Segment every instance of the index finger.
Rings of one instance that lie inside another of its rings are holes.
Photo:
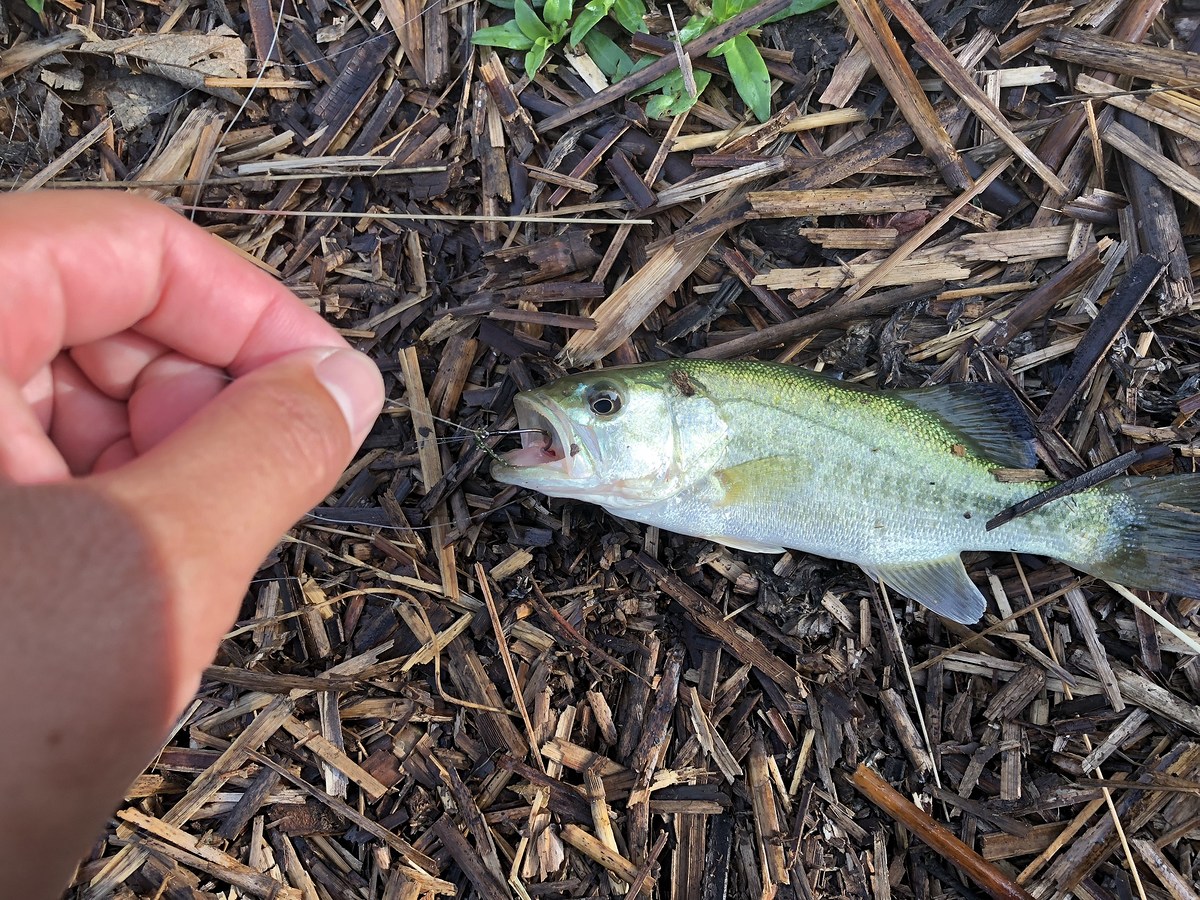
[[[346,346],[337,332],[282,285],[219,240],[163,206],[137,197],[100,191],[48,191],[0,196],[0,371],[22,385],[61,350],[132,329],[198,361],[227,369],[236,376],[295,350],[318,346]]]

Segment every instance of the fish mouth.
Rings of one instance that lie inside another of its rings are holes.
[[[569,425],[555,409],[542,405],[522,394],[518,394],[514,399],[522,447],[499,454],[499,459],[505,466],[516,469],[557,469],[569,476],[571,459],[575,454],[576,449],[568,440],[571,430]]]

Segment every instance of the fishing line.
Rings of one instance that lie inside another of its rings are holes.
[[[403,533],[432,531],[433,525],[407,525],[403,526],[378,524],[359,520],[339,519],[326,516],[311,510],[305,514],[305,519],[314,520],[311,524],[315,526],[323,524],[370,528],[376,530],[385,530]],[[485,520],[492,515],[522,502],[519,498],[515,498],[504,504],[493,507],[483,512],[471,514],[465,517],[466,522],[479,522]],[[337,532],[345,537],[360,539],[364,536],[356,532]],[[315,545],[310,545],[318,549],[328,549]]]
[[[912,675],[912,671],[907,655],[903,650],[904,644],[899,625],[892,606],[885,581],[880,578],[879,587],[882,598],[882,606],[888,611],[894,637],[901,651],[899,655],[909,691],[912,697],[913,704],[922,737],[931,762],[931,774],[936,785],[939,789],[943,788],[938,767],[938,760],[935,754],[926,723],[925,718]]]
[[[285,3],[281,3],[278,16],[275,20],[270,43],[266,53],[266,60],[260,63],[257,75],[238,108],[230,118],[228,123],[216,143],[211,164],[215,166],[218,152],[249,105],[253,95],[264,79],[271,66],[271,57],[277,48],[285,11]],[[196,191],[196,202],[202,201],[205,186],[204,180],[212,167],[206,166],[201,178],[201,182]],[[197,208],[190,209],[189,220],[195,224]],[[268,15],[272,13],[268,3]],[[292,1],[295,8],[295,0]]]
[[[492,437],[518,436],[528,434],[536,434],[541,436],[543,441],[549,444],[552,436],[547,430],[538,428],[494,429],[486,428],[473,428],[430,413],[427,414],[434,420],[467,432],[469,435],[434,437],[434,443],[440,444],[465,440],[470,436],[474,437],[479,448],[495,461],[504,462],[503,458],[486,442]],[[408,406],[385,406],[382,412],[413,412],[412,408]],[[419,437],[415,439],[419,446],[430,439]]]
[[[466,432],[466,435],[440,436],[433,439],[436,444],[447,444],[455,441],[459,442],[474,438],[478,447],[494,460],[504,462],[503,458],[485,441],[493,437],[518,436],[526,434],[538,434],[549,445],[551,434],[544,429],[532,428],[499,429],[483,428],[473,428],[430,413],[430,417],[436,421]],[[315,509],[306,513],[305,518],[319,523],[370,528],[398,532],[432,531],[433,525],[386,525],[346,519],[337,519],[322,514]],[[515,499],[504,504],[479,513],[468,515],[465,521],[474,522],[484,520],[495,513],[519,502]],[[401,405],[385,405],[380,413],[411,412],[412,407]],[[231,383],[236,379],[226,371],[220,374],[226,382]],[[415,437],[414,442],[419,446],[430,438]],[[355,532],[346,532],[345,537],[361,537]]]

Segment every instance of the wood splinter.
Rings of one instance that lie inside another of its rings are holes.
[[[860,763],[856,770],[846,777],[850,784],[881,810],[903,825],[946,860],[958,868],[980,888],[996,900],[1034,900],[1031,894],[961,841],[946,828],[898,792],[872,769]]]
[[[1074,477],[1061,482],[1005,509],[987,521],[985,529],[990,531],[1039,508],[1054,500],[1091,488],[1120,475],[1132,466],[1161,461],[1173,455],[1170,446],[1158,445],[1146,449],[1129,451]]]

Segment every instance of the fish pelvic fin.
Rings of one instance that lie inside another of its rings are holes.
[[[986,608],[986,599],[968,576],[959,554],[954,553],[943,557],[914,563],[887,565],[863,566],[864,570],[873,578],[917,601],[940,616],[965,625],[978,623]]]
[[[979,456],[1004,466],[1019,468],[1033,468],[1038,464],[1034,442],[1036,433],[1032,420],[1013,392],[998,384],[961,382],[927,388],[907,389],[894,392],[907,402],[942,421],[947,427],[961,436],[965,445],[976,451]]]
[[[784,547],[763,543],[737,537],[715,535],[710,538],[715,542],[734,549],[752,553],[778,554],[784,552]]]
[[[1107,541],[1101,542],[1100,558],[1091,560],[1066,560],[1077,568],[1095,576],[1131,587],[1200,597],[1200,474],[1184,474],[1158,477],[1127,477],[1109,483],[1096,490],[1114,495],[1113,530]]]

